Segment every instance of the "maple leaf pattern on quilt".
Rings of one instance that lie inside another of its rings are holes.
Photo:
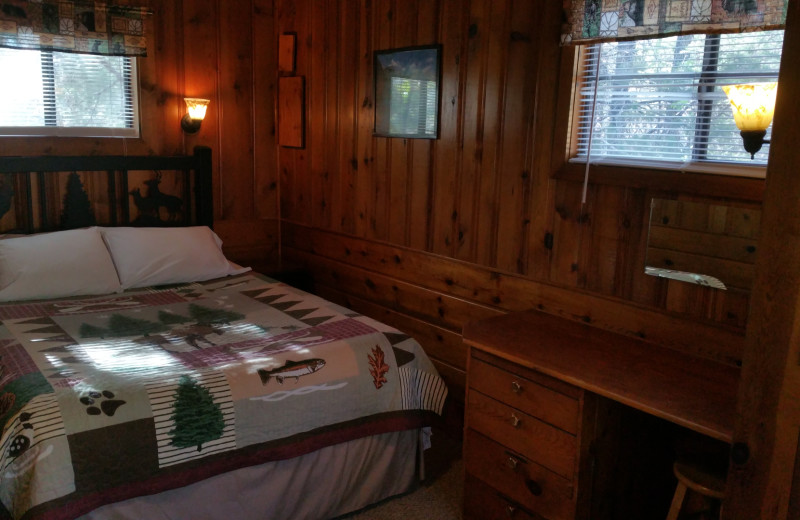
[[[368,355],[369,362],[371,367],[370,369],[370,373],[373,377],[376,389],[380,389],[387,380],[384,376],[389,370],[390,367],[384,362],[385,355],[381,347],[377,345],[372,350],[372,355]]]

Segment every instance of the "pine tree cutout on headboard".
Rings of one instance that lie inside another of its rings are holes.
[[[61,217],[61,229],[71,229],[92,226],[96,224],[96,219],[87,194],[84,188],[79,175],[74,172],[69,175],[66,188],[66,193],[64,197],[63,210]]]

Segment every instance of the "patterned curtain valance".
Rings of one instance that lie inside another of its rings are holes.
[[[0,47],[23,49],[41,49],[90,54],[126,56],[146,56],[147,52],[143,23],[145,18],[153,13],[148,8],[120,6],[85,0],[0,0]]]
[[[784,27],[788,0],[563,0],[567,23],[562,35],[562,45],[638,39],[694,33],[724,33],[779,29]]]

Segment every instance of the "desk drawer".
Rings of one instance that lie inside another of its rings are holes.
[[[527,414],[484,395],[470,388],[468,396],[467,421],[469,427],[493,439],[530,460],[540,464],[569,480],[573,478],[577,453],[576,437]]]
[[[466,473],[465,478],[464,501],[464,520],[543,520],[542,517],[528,511],[472,475]]]
[[[574,487],[570,481],[519,455],[510,451],[503,446],[472,430],[468,430],[466,435],[464,460],[466,472],[475,476],[497,489],[505,496],[532,511],[552,520],[566,520],[574,518],[575,512],[573,497]]]
[[[473,357],[470,364],[469,381],[469,386],[495,399],[536,417],[561,429],[574,434],[578,432],[579,406],[578,400],[548,388],[528,379]]]

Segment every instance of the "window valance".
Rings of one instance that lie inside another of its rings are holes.
[[[788,0],[573,0],[564,0],[564,7],[567,23],[562,35],[562,45],[638,39],[696,33],[724,33],[784,29]]]
[[[146,56],[147,52],[144,21],[153,12],[147,8],[115,5],[85,0],[0,0],[0,47],[21,49],[50,50],[90,54],[125,56]]]

